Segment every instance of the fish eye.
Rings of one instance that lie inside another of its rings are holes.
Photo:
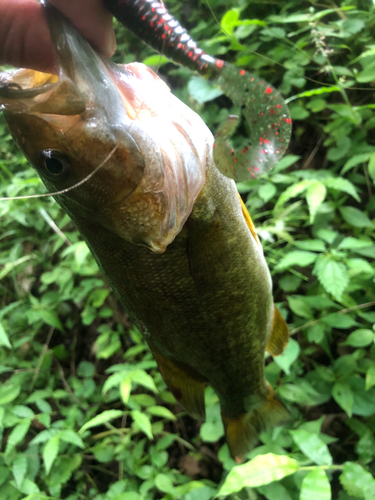
[[[65,178],[69,175],[70,171],[70,162],[68,158],[65,154],[58,150],[54,149],[46,149],[41,152],[41,157],[43,164],[44,172],[50,179]]]

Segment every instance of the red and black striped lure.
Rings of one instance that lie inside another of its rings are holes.
[[[280,93],[269,83],[250,73],[206,54],[201,50],[183,27],[169,13],[161,3],[153,0],[104,0],[105,5],[121,23],[153,48],[176,62],[196,71],[222,90],[242,112],[250,127],[251,134],[247,146],[234,150],[229,142],[239,122],[239,117],[229,116],[219,128],[214,145],[214,157],[216,165],[223,174],[237,181],[242,181],[256,177],[272,169],[284,154],[290,140],[292,123],[286,103]]]

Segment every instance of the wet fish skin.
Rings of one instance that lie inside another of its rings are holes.
[[[256,442],[258,432],[285,419],[287,415],[285,408],[276,398],[264,375],[264,353],[266,349],[273,355],[281,354],[288,341],[287,326],[273,303],[271,277],[250,217],[240,199],[234,183],[217,170],[212,156],[213,136],[200,118],[171,94],[158,77],[145,67],[135,64],[119,69],[96,56],[86,47],[87,63],[77,62],[75,72],[61,71],[54,98],[51,88],[38,96],[13,98],[3,97],[6,118],[13,136],[50,191],[63,190],[81,181],[112,153],[107,162],[88,180],[71,191],[56,196],[57,201],[70,215],[123,304],[142,332],[153,353],[165,381],[177,400],[196,418],[204,419],[204,386],[209,382],[218,394],[228,443],[232,455],[238,462]],[[63,165],[62,172],[50,174],[46,150]],[[72,50],[59,54],[71,71],[76,56]],[[116,119],[112,118],[108,94],[103,105],[102,96],[105,89],[113,99]],[[83,44],[81,37],[67,24],[72,43]],[[85,110],[71,115],[72,103],[86,102]],[[68,112],[64,114],[64,89],[68,89],[65,106]],[[63,18],[55,17],[55,23],[67,23]],[[15,73],[12,80],[17,83],[21,77]]]

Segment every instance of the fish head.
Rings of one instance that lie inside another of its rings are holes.
[[[35,168],[49,191],[76,222],[93,220],[127,240],[147,247],[161,254],[182,228],[204,183],[208,145],[212,140],[211,134],[198,116],[171,94],[166,84],[146,66],[139,64],[117,65],[97,54],[63,15],[50,4],[46,4],[45,10],[57,61],[57,75],[22,69],[0,75],[0,106],[3,110],[12,135],[27,158]]]

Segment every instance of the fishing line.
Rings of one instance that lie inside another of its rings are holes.
[[[11,197],[0,197],[0,201],[13,200],[18,200],[35,198],[39,198],[59,195],[64,194],[78,187],[83,184],[87,181],[101,168],[106,164],[113,155],[118,148],[117,144],[110,152],[104,160],[91,172],[84,178],[75,184],[71,186],[60,191],[49,193],[36,194],[32,195]]]

